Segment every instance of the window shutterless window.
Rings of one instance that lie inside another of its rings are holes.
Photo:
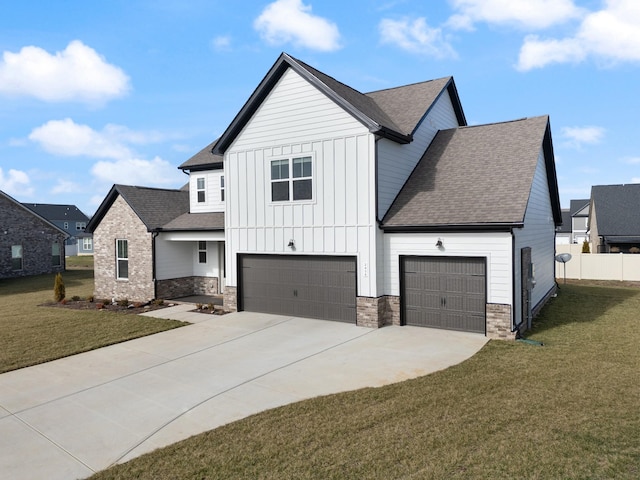
[[[221,176],[220,179],[220,193],[221,201],[225,201],[225,191],[224,176]]]
[[[84,238],[83,239],[83,250],[91,250],[92,248],[92,238],[90,237],[86,237]]]
[[[122,239],[118,239],[116,242],[116,275],[117,279],[128,279],[128,240]]]
[[[60,245],[57,241],[52,244],[52,266],[60,266],[61,264],[61,250]]]
[[[86,226],[86,222],[76,222],[76,230],[82,231],[85,230]]]
[[[205,192],[205,179],[204,176],[196,179],[197,203],[203,203],[206,201]]]
[[[198,255],[199,263],[202,264],[207,263],[207,245],[206,241],[198,241]]]
[[[312,158],[309,156],[305,157],[298,157],[290,159],[274,160],[271,161],[271,198],[273,202],[282,201],[288,201],[311,200],[313,197],[312,176],[313,168]]]
[[[23,249],[22,245],[13,245],[11,248],[12,259],[11,263],[12,267],[12,270],[23,270]]]

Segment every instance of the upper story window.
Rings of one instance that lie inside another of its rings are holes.
[[[220,179],[220,195],[221,201],[225,201],[225,191],[224,176],[221,176]]]
[[[84,231],[86,227],[86,222],[76,222],[76,230],[80,231]]]
[[[64,222],[63,227],[66,231],[69,227],[69,223],[68,222]]]
[[[205,190],[205,179],[204,176],[196,179],[197,203],[203,203],[206,201]]]
[[[116,279],[128,279],[128,240],[124,239],[116,239]]]
[[[287,201],[312,200],[312,158],[308,156],[288,159],[276,160],[271,160],[271,200],[275,202],[280,201]]]

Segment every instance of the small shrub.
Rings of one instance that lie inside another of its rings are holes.
[[[153,304],[157,306],[161,306],[164,305],[164,300],[162,299],[155,299],[153,302]]]
[[[88,297],[87,296],[87,301],[91,303],[95,302],[94,301],[94,296],[92,295]]]
[[[75,295],[71,297],[71,300],[74,301],[80,301],[81,299],[81,297],[77,295]]]
[[[203,307],[204,306],[200,303],[196,303],[196,308],[197,310],[201,310]]]
[[[620,248],[615,246],[610,248],[610,253],[618,253],[620,252]]]
[[[630,253],[635,254],[640,253],[640,248],[635,246],[633,248],[632,246],[629,250]]]
[[[584,240],[582,246],[582,253],[590,253],[590,246],[588,241],[586,240]]]
[[[55,277],[54,284],[54,300],[57,302],[61,302],[65,297],[65,287],[63,279],[61,273],[57,273]]]
[[[126,299],[121,299],[117,301],[117,304],[122,307],[126,307],[130,304],[129,303],[128,299],[124,298]]]
[[[207,306],[208,309],[213,312],[215,308],[214,304],[213,303],[209,303]]]

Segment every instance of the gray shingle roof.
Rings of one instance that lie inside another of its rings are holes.
[[[572,219],[570,209],[562,209],[561,214],[562,212],[562,224],[555,229],[557,233],[572,233]]]
[[[588,206],[590,202],[590,199],[574,199],[570,201],[570,215],[573,216],[577,214],[580,210],[584,209],[584,207]],[[580,216],[586,216],[589,214],[587,213],[584,214]]]
[[[519,224],[523,222],[539,154],[544,143],[548,141],[547,162],[553,162],[547,115],[509,122],[444,130],[438,133],[400,192],[383,220],[383,228],[390,229],[401,227],[467,225],[490,226]],[[553,213],[557,223],[561,221],[555,174],[550,175],[550,190],[553,204],[555,196],[558,211]]]
[[[640,236],[640,184],[627,184],[625,185],[607,185],[593,186],[591,191],[592,207],[595,211],[598,235],[605,236]]]
[[[183,163],[178,168],[180,169],[189,170],[195,167],[201,167],[223,162],[223,156],[218,154],[214,154],[213,150],[218,140],[217,139],[207,146]]]
[[[119,194],[126,201],[145,225],[149,231],[157,229],[189,210],[189,192],[184,190],[166,189],[121,185],[115,184],[107,195],[87,226],[86,231],[93,232],[115,200]]]
[[[170,230],[176,231],[197,230],[224,230],[224,212],[214,212],[212,213],[185,213],[167,223],[161,228],[163,231]]]
[[[89,217],[79,210],[75,205],[57,204],[27,203],[23,203],[23,205],[50,221],[68,221],[66,220],[75,221],[88,221]]]

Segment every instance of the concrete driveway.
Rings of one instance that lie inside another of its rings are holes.
[[[181,305],[160,311],[161,315],[197,323],[193,325],[0,375],[0,477],[15,479],[69,479],[84,478],[115,463],[120,463],[155,449],[264,410],[316,396],[367,387],[379,386],[423,375],[458,363],[475,354],[488,340],[481,335],[413,327],[387,327],[377,330],[334,322],[243,312],[214,317],[185,311],[193,306]]]

